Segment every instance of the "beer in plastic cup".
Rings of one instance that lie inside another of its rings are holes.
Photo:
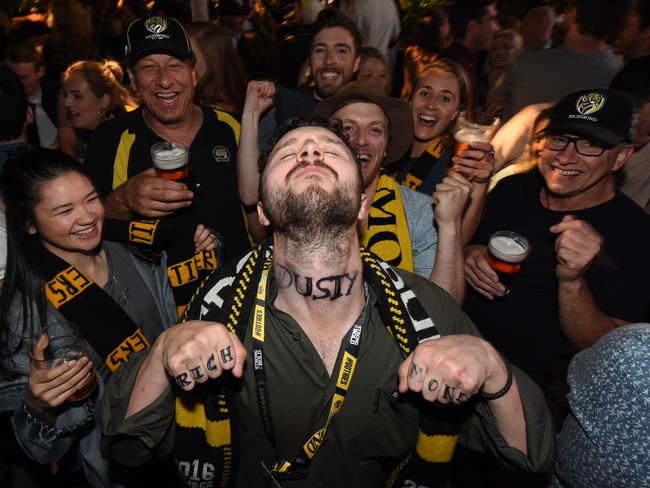
[[[499,280],[505,287],[508,294],[518,273],[529,252],[530,247],[527,239],[517,233],[509,231],[500,231],[495,233],[489,238],[487,260],[492,269],[499,275]]]
[[[455,147],[453,155],[458,156],[459,151],[470,149],[471,142],[484,142],[489,143],[494,135],[499,125],[500,119],[490,115],[486,112],[482,110],[470,110],[461,112],[457,118],[454,130]],[[449,170],[454,171],[453,162],[450,158]]]
[[[151,148],[151,153],[153,165],[157,176],[167,180],[181,182],[187,184],[189,170],[188,161],[188,147],[181,143],[164,141],[154,144]]]
[[[78,360],[85,356],[88,356],[84,341],[75,330],[68,326],[64,327],[56,323],[43,328],[41,332],[31,341],[29,354],[32,366],[37,369],[50,369],[73,360]],[[96,372],[93,367],[90,377],[81,385],[77,389],[68,399],[68,401],[79,401],[85,399],[95,390],[97,383]],[[48,344],[43,353],[44,359],[34,357],[34,348],[43,333],[48,335]]]

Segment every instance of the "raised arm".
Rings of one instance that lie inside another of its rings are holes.
[[[259,223],[255,206],[258,201],[259,172],[258,168],[259,148],[258,140],[260,119],[263,113],[272,106],[275,87],[274,82],[253,80],[248,84],[245,103],[241,121],[241,133],[237,159],[237,167],[239,195],[246,212],[251,235],[256,242],[262,242],[268,235],[268,229]]]

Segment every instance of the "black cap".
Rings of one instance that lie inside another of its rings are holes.
[[[630,143],[632,139],[633,123],[633,103],[629,97],[621,93],[604,89],[593,89],[579,91],[566,96],[550,109],[549,124],[544,131],[552,133],[566,132],[585,137],[607,146],[614,146],[620,143]]]
[[[130,24],[127,31],[126,55],[128,64],[132,65],[142,58],[151,54],[166,54],[184,61],[193,58],[190,41],[181,23],[177,19],[161,16],[138,18]]]

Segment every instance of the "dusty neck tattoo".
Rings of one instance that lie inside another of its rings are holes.
[[[325,299],[332,301],[351,294],[359,277],[359,271],[356,270],[348,272],[323,276],[314,276],[299,273],[290,267],[276,262],[274,265],[274,270],[278,288],[281,290],[287,290],[315,301]]]

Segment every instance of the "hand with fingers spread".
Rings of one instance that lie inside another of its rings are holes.
[[[199,224],[196,229],[194,236],[195,252],[208,251],[216,249],[220,242],[218,234],[212,229],[206,227],[202,224]]]
[[[27,407],[35,414],[43,414],[61,405],[83,386],[91,377],[94,373],[92,363],[88,357],[84,356],[78,360],[74,360],[49,368],[32,366],[28,379],[28,384],[24,400]],[[44,332],[34,345],[31,355],[37,360],[44,361],[44,352],[48,345],[48,336]]]
[[[144,217],[157,218],[167,216],[180,209],[190,206],[192,202],[193,194],[184,183],[162,179],[156,176],[154,168],[150,168],[130,178],[114,191],[116,199],[124,210]]]
[[[225,371],[229,371],[236,377],[242,377],[246,355],[246,351],[236,335],[232,333],[223,325],[215,322],[189,321],[177,325],[163,332],[154,346],[152,353],[161,363],[168,375],[172,377],[177,385],[185,390],[191,390],[198,383],[205,383],[208,379],[220,377]]]
[[[571,215],[566,215],[561,222],[551,227],[550,231],[558,236],[555,241],[555,250],[557,262],[555,271],[558,280],[568,282],[577,280],[588,270],[594,260],[603,249],[604,239],[590,224]]]
[[[453,164],[452,171],[459,171],[471,181],[479,183],[486,183],[494,172],[495,166],[494,149],[490,143],[480,142],[470,142],[470,149],[460,150],[458,155],[452,157]]]
[[[436,185],[436,189],[433,195],[433,200],[435,205],[434,212],[435,220],[439,227],[446,225],[460,225],[461,223],[463,214],[469,200],[469,196],[472,190],[472,185],[461,173],[451,172],[440,183]]]
[[[465,256],[465,274],[466,280],[473,289],[490,300],[494,300],[494,298],[504,296],[506,292],[505,286],[500,282],[497,274],[490,266],[486,258],[488,251],[486,246],[476,245],[471,245],[466,247]]]
[[[411,391],[421,393],[424,399],[433,402],[461,404],[482,390],[491,393],[500,391],[508,380],[508,369],[501,357],[489,343],[477,337],[466,335],[450,335],[434,340],[429,340],[419,344],[416,348],[398,368],[399,390],[402,394]]]

